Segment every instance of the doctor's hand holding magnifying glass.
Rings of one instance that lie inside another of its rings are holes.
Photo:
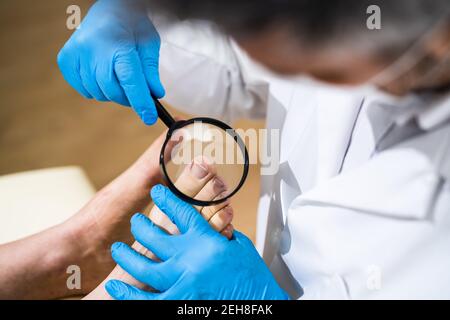
[[[248,174],[248,154],[243,142],[233,129],[223,122],[209,118],[196,118],[184,121],[175,121],[157,99],[162,98],[165,92],[160,80],[159,71],[159,60],[160,38],[156,29],[148,17],[148,4],[146,0],[128,1],[119,0],[111,1],[100,0],[93,5],[82,22],[82,27],[77,30],[61,50],[58,56],[58,63],[65,80],[82,95],[87,98],[93,98],[99,101],[110,101],[127,106],[131,106],[145,124],[150,125],[155,123],[159,117],[169,129],[160,158],[161,170],[171,191],[182,199],[194,205],[203,206],[214,205],[225,201],[237,192],[243,184]],[[222,178],[228,192],[213,200],[202,199],[201,195],[194,198],[188,196],[176,188],[174,183],[185,166],[192,165],[193,161],[200,158],[211,164],[215,168],[217,176]],[[174,149],[168,156],[166,149],[170,142],[177,142]]]

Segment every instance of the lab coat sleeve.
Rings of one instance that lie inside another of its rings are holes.
[[[269,84],[259,74],[260,68],[241,50],[233,40],[218,31],[211,23],[202,22],[185,21],[157,27],[162,39],[160,54],[160,69],[161,79],[166,91],[165,101],[175,108],[190,114],[220,118],[226,121],[231,121],[241,118],[265,118]]]

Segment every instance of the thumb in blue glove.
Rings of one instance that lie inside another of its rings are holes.
[[[66,81],[82,95],[87,98],[94,98],[100,101],[112,101],[127,106],[131,106],[144,122],[149,125],[155,123],[157,119],[157,112],[151,94],[157,98],[163,97],[165,93],[159,77],[159,59],[160,39],[156,30],[147,15],[147,0],[99,0],[91,8],[82,23],[80,28],[75,32],[58,54],[58,64]]]
[[[122,300],[135,299],[173,299],[177,300],[188,299],[249,299],[253,300],[266,299],[288,299],[288,295],[279,286],[261,258],[250,240],[240,232],[235,232],[234,237],[230,240],[213,230],[197,211],[190,205],[179,199],[165,187],[158,185],[153,188],[151,194],[154,202],[177,226],[181,234],[177,235],[169,235],[155,225],[145,215],[137,214],[131,219],[131,229],[136,240],[153,252],[160,258],[161,262],[156,262],[141,255],[124,243],[115,243],[112,248],[112,257],[123,269],[138,280],[156,289],[157,293],[144,291],[117,280],[113,280],[106,283],[106,289],[113,298]]]

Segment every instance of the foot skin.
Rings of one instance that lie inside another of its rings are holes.
[[[191,165],[187,165],[175,183],[178,189],[186,195],[208,201],[215,199],[226,191],[226,186],[215,174],[214,167],[209,164],[203,158],[196,158]],[[213,228],[225,236],[231,238],[233,231],[233,227],[231,223],[233,216],[233,211],[228,201],[214,206],[206,207],[197,207],[197,209]],[[109,280],[116,279],[144,289],[149,289],[129,275],[117,265],[106,279],[100,285],[83,299],[96,300],[112,299],[104,288],[104,284]],[[150,211],[149,216],[152,221],[163,229],[172,234],[177,234],[178,230],[174,224],[155,206]],[[138,243],[136,241],[132,246],[136,251],[153,259],[157,259],[152,253]]]
[[[80,295],[90,293],[108,275],[115,265],[111,257],[110,248],[113,242],[120,241],[130,244],[134,241],[131,235],[129,222],[132,215],[137,212],[143,212],[151,203],[149,196],[150,190],[155,184],[162,183],[163,179],[159,166],[159,157],[161,148],[167,133],[163,133],[132,166],[96,194],[78,213],[62,224],[59,227],[69,239],[68,241],[71,245],[70,257],[63,255],[64,259],[70,261],[69,265],[77,265],[81,268],[82,276],[81,290],[72,290],[67,294],[74,295]],[[168,154],[177,143],[169,144],[167,150]],[[65,270],[68,265],[62,266],[63,276],[67,277]]]

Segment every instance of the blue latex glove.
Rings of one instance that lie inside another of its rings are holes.
[[[165,93],[159,77],[159,59],[160,39],[158,34],[147,15],[146,0],[99,0],[92,6],[80,27],[71,37],[61,50],[58,56],[58,64],[63,75],[67,82],[86,98],[94,98],[100,101],[112,101],[127,106],[131,105],[134,110],[146,124],[154,124],[157,119],[157,113],[150,92],[157,98],[163,97]]]
[[[192,206],[179,199],[165,187],[158,185],[151,190],[151,195],[155,204],[176,224],[181,233],[180,235],[169,235],[151,222],[147,217],[141,214],[135,214],[131,220],[131,230],[136,240],[157,255],[163,262],[156,262],[138,253],[124,243],[115,243],[112,247],[112,257],[121,267],[136,279],[156,289],[160,293],[150,293],[116,280],[106,282],[106,289],[113,298],[122,300],[135,299],[173,299],[177,300],[190,299],[250,299],[254,300],[265,299],[288,299],[288,295],[279,287],[271,273],[248,238],[236,230],[233,239],[229,240],[214,230]]]

